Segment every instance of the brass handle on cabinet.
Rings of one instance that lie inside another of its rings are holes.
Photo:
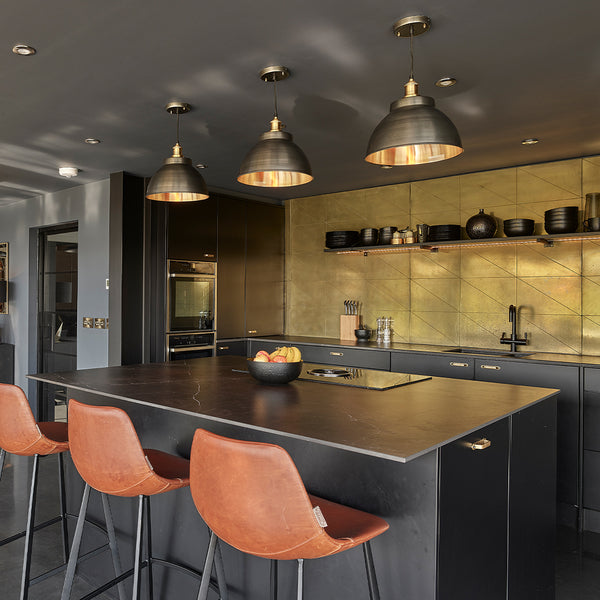
[[[478,450],[483,450],[491,446],[491,441],[485,438],[482,438],[468,445],[473,451]]]
[[[501,370],[501,368],[500,366],[492,365],[484,365],[486,364],[482,365],[481,366],[482,369],[495,370]]]
[[[457,367],[467,367],[469,366],[468,363],[460,362],[449,362],[450,366]]]
[[[229,348],[229,346],[220,346],[219,345],[218,350],[228,350]]]
[[[330,352],[330,355],[333,356],[343,356],[343,353],[341,352]]]
[[[204,256],[206,258],[214,258],[215,256],[214,254],[210,253],[204,253],[203,257]]]
[[[256,334],[257,332],[257,330],[248,330],[248,334]]]

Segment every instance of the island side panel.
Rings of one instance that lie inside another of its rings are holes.
[[[99,394],[69,389],[69,397],[91,404],[116,406],[126,411],[132,419],[143,445],[188,457],[194,432],[199,426],[229,437],[280,444],[291,454],[307,487],[311,493],[379,515],[390,523],[390,530],[372,542],[373,551],[382,598],[402,598],[406,600],[435,600],[437,524],[437,461],[435,451],[406,463],[397,462],[301,440],[126,401],[105,397]],[[184,489],[152,498],[153,542],[157,557],[167,555],[195,568],[201,567],[208,539],[205,526],[197,514],[188,491]],[[358,549],[321,559],[307,562],[305,569],[305,596],[311,600],[362,599],[368,596],[362,550]],[[267,593],[269,574],[269,561],[244,555],[226,546],[223,551],[231,600],[263,600]],[[111,498],[124,564],[133,552],[134,499]],[[157,589],[168,584],[170,593],[194,597],[197,582],[161,569],[157,573]],[[292,597],[295,589],[295,565],[285,561],[280,567],[280,597]],[[79,503],[81,487],[76,474],[71,472],[70,502]],[[94,566],[85,567],[87,576],[95,580],[100,576]],[[96,503],[92,513],[102,522],[100,504]],[[106,563],[106,570],[100,577],[110,575],[110,563]]]

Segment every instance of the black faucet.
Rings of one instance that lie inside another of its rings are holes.
[[[514,305],[510,305],[509,310],[509,320],[512,324],[512,328],[511,337],[507,338],[505,332],[502,333],[502,337],[500,339],[500,343],[507,344],[511,344],[511,352],[517,352],[517,345],[526,345],[528,342],[527,337],[527,333],[525,333],[523,338],[518,338],[516,331],[517,310]]]

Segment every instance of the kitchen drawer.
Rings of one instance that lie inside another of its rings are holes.
[[[472,357],[437,355],[430,355],[422,353],[411,353],[391,352],[391,371],[445,377],[465,379],[474,379],[474,366],[475,362]]]
[[[583,457],[584,464],[583,467],[583,504],[585,508],[600,510],[600,478],[598,475],[600,472],[600,452],[585,450]]]
[[[247,340],[235,340],[229,341],[217,342],[216,347],[216,356],[231,355],[242,356],[246,357],[247,353]]]
[[[304,362],[353,367],[389,371],[390,367],[390,353],[385,351],[351,348],[340,346],[327,346],[296,344],[291,342],[250,340],[249,356],[253,356],[261,349],[272,353],[277,347],[294,345],[302,352],[302,358]]]
[[[586,391],[599,392],[600,394],[600,369],[594,368],[584,368],[584,388]]]

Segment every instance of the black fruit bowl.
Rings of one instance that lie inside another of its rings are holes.
[[[261,383],[274,385],[279,384],[286,384],[298,378],[302,370],[303,361],[286,363],[262,362],[258,362],[248,358],[248,370],[252,377]]]
[[[534,234],[535,223],[534,219],[515,218],[517,219],[509,219],[503,221],[505,235],[509,237],[520,236],[530,236]]]

